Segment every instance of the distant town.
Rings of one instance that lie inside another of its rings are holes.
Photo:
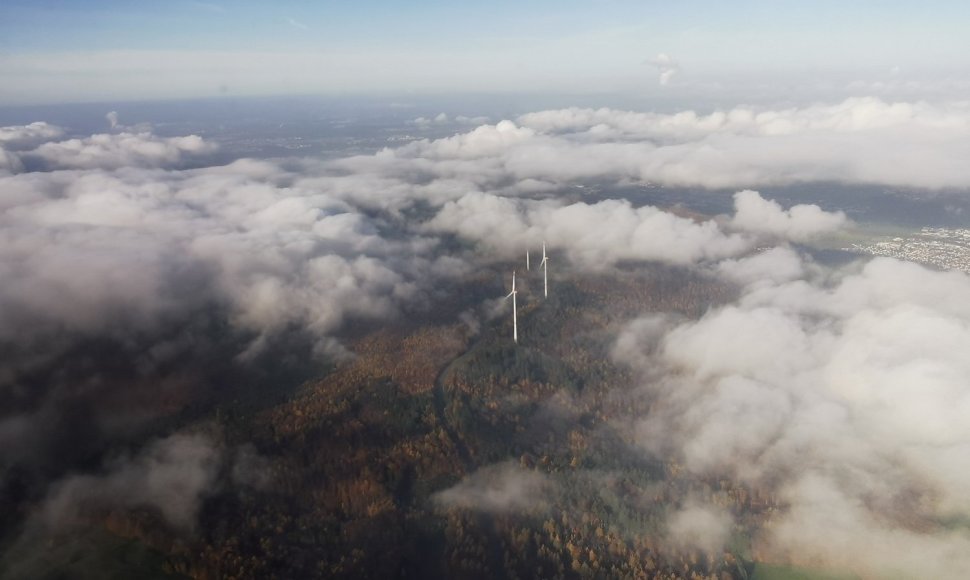
[[[891,238],[865,243],[854,243],[843,249],[847,251],[878,256],[886,256],[925,264],[944,269],[960,270],[970,274],[970,229],[955,229],[926,227],[908,236]]]

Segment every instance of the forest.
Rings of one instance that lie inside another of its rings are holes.
[[[510,303],[502,303],[478,325],[461,315],[488,298],[502,297],[506,264],[497,264],[449,289],[432,316],[403,318],[394,324],[361,329],[346,339],[352,356],[333,363],[298,386],[264,384],[188,417],[178,429],[205,434],[226,448],[242,449],[254,459],[245,485],[218,485],[204,497],[195,526],[189,530],[174,528],[153,508],[137,505],[84,512],[78,529],[45,539],[43,550],[12,549],[19,561],[3,570],[5,577],[120,577],[221,579],[310,578],[821,578],[794,568],[760,566],[750,540],[780,506],[772,495],[727,479],[690,477],[674,460],[652,457],[634,445],[622,423],[651,402],[621,395],[636,387],[636,376],[609,356],[618,323],[653,312],[690,318],[732,298],[737,290],[704,273],[668,267],[628,268],[601,275],[554,276],[549,299],[542,299],[540,277],[521,277],[518,345],[511,340]],[[727,549],[712,550],[666,542],[665,515],[697,497],[730,510],[736,521]],[[511,473],[533,499],[523,505],[488,491]],[[219,473],[220,482],[236,475]]]

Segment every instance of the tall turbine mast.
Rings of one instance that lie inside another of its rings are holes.
[[[527,248],[526,255],[526,261],[527,271],[530,270],[530,264],[529,251]]]
[[[544,297],[547,298],[548,296],[548,283],[547,270],[548,258],[546,252],[545,242],[543,242],[543,255],[540,264],[543,268],[544,274]]]
[[[513,302],[513,338],[515,343],[517,343],[517,317],[516,300],[516,296],[517,292],[515,286],[515,271],[513,271],[512,282],[512,289],[510,293],[504,298],[509,299],[507,298],[511,297]]]

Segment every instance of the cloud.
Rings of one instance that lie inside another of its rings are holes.
[[[512,255],[526,247],[536,247],[545,240],[551,249],[565,252],[572,262],[586,268],[602,268],[624,260],[653,260],[677,264],[688,264],[742,253],[751,247],[751,241],[739,235],[723,233],[713,221],[699,223],[673,215],[650,206],[635,208],[627,201],[611,200],[590,204],[580,202],[567,205],[555,201],[523,202],[487,194],[469,194],[459,199],[446,203],[435,217],[427,223],[427,229],[434,232],[449,232],[466,239],[470,239],[505,255]]]
[[[60,127],[43,122],[36,122],[26,125],[0,127],[0,147],[9,151],[19,151],[31,149],[43,143],[59,138],[64,134],[64,130]]]
[[[67,478],[56,485],[45,500],[43,510],[45,521],[50,528],[60,528],[81,522],[88,511],[114,507],[150,507],[158,511],[171,526],[184,531],[191,529],[205,493],[211,490],[217,475],[221,452],[207,439],[200,435],[185,435],[177,434],[150,444],[135,457],[116,460],[102,475],[79,475]]]
[[[309,27],[293,18],[289,17],[285,21],[292,27],[301,30],[305,30],[303,31],[309,30]]]
[[[807,276],[812,269],[812,265],[806,261],[793,250],[787,247],[774,247],[756,254],[738,259],[724,260],[718,263],[717,270],[724,277],[745,285],[772,285],[801,279]]]
[[[659,75],[658,81],[661,86],[665,86],[669,84],[672,78],[679,72],[680,68],[677,62],[665,53],[659,53],[657,56],[646,61],[646,64],[650,64],[657,68]]]
[[[23,173],[0,176],[0,275],[6,282],[0,286],[0,395],[9,403],[0,417],[0,464],[43,469],[45,481],[74,466],[77,456],[98,457],[116,438],[131,436],[149,419],[177,412],[177,407],[203,397],[221,383],[236,383],[234,360],[241,366],[286,342],[308,360],[347,353],[337,338],[350,322],[397,318],[405,307],[420,312],[434,286],[468,270],[464,261],[438,251],[438,239],[409,231],[397,215],[363,210],[339,188],[340,178],[325,176],[326,186],[306,189],[294,183],[301,177],[325,170],[315,162],[300,176],[271,161],[241,160],[225,166],[162,170],[153,166],[174,161],[166,150],[184,145],[182,141],[123,134],[76,140],[85,148],[96,140],[98,153],[79,162],[56,141],[37,147],[62,164],[85,165],[79,169],[44,171],[41,163]],[[146,143],[160,145],[161,155],[143,151]]]
[[[513,255],[525,247],[535,247],[544,240],[556,251],[564,251],[573,264],[588,268],[606,267],[625,260],[654,261],[683,265],[716,260],[745,253],[754,247],[755,238],[738,233],[727,233],[713,220],[700,222],[680,217],[651,206],[635,207],[627,200],[608,200],[590,204],[579,202],[567,204],[552,200],[522,200],[482,193],[469,193],[456,200],[447,202],[425,227],[430,232],[446,232],[474,241],[505,256]],[[765,200],[756,192],[748,190],[736,194],[736,212],[729,224],[733,229],[772,236],[777,239],[804,241],[842,227],[846,221],[844,214],[826,212],[813,205],[797,205],[784,211],[776,202]]]
[[[446,258],[429,255],[436,242],[421,236],[383,238],[381,218],[369,218],[342,201],[328,195],[276,186],[272,180],[285,178],[285,172],[271,164],[256,165],[244,162],[221,168],[160,173],[126,170],[114,173],[94,170],[78,174],[52,173],[39,180],[31,173],[10,178],[11,191],[30,190],[0,221],[0,270],[14,279],[0,290],[0,319],[6,322],[3,334],[28,338],[58,331],[102,332],[114,325],[147,329],[165,317],[187,313],[208,299],[228,307],[235,328],[270,335],[295,323],[322,337],[338,329],[348,317],[392,317],[398,304],[416,299],[422,290],[416,281],[460,267]]]
[[[489,123],[489,118],[486,116],[476,116],[472,117],[461,115],[455,116],[455,121],[462,124],[475,125],[481,125]]]
[[[674,324],[651,318],[631,325],[618,342],[613,354],[644,371],[644,396],[651,400],[651,413],[638,419],[634,435],[647,452],[678,460],[693,474],[730,477],[778,496],[781,508],[755,542],[760,556],[866,575],[925,575],[921,562],[934,562],[934,577],[961,577],[970,572],[969,537],[941,523],[970,509],[965,494],[970,466],[963,458],[970,449],[970,433],[963,419],[970,403],[966,379],[970,372],[964,353],[970,346],[970,312],[960,298],[970,292],[970,278],[959,272],[937,272],[891,259],[877,259],[822,276],[814,264],[794,265],[792,250],[781,249],[722,264],[723,271],[748,284],[738,301],[713,310],[699,320]],[[783,274],[754,282],[757,273],[781,263]]]
[[[164,138],[145,130],[64,140],[61,131],[43,123],[6,129],[0,211],[0,348],[0,392],[21,405],[0,418],[3,461],[54,465],[77,430],[62,428],[68,415],[96,423],[85,445],[108,450],[122,428],[111,423],[165,414],[145,385],[167,394],[194,391],[203,379],[167,375],[156,370],[177,359],[181,369],[217,360],[248,361],[296,334],[330,356],[341,352],[342,334],[351,324],[417,314],[451,280],[490,260],[521,256],[523,249],[548,242],[554,265],[594,270],[633,260],[698,265],[740,285],[740,299],[693,322],[663,315],[630,323],[613,355],[644,370],[643,396],[653,398],[649,416],[635,418],[635,439],[650,453],[677,458],[694,474],[724,473],[783,497],[788,507],[759,541],[759,549],[793,559],[802,545],[835,565],[849,548],[812,534],[811,505],[831,487],[843,495],[846,534],[916,538],[928,553],[944,539],[960,544],[959,534],[935,533],[944,517],[965,509],[967,447],[964,354],[970,346],[967,277],[881,259],[829,273],[786,246],[751,254],[764,241],[807,240],[844,225],[844,215],[801,204],[786,209],[750,190],[736,194],[734,216],[698,221],[622,199],[578,200],[577,183],[604,186],[644,183],[727,187],[821,179],[931,185],[966,184],[966,107],[859,100],[800,109],[665,115],[580,109],[543,112],[438,139],[336,160],[238,160],[225,166],[205,166],[212,145],[196,136]],[[196,441],[158,442],[96,474],[72,476],[50,492],[51,517],[80,517],[79,509],[108,502],[101,492],[140,484],[146,492],[117,493],[123,506],[154,505],[174,526],[188,526],[207,485],[214,446]],[[528,510],[555,487],[539,474],[501,463],[481,470],[436,497],[441,505],[495,511]],[[724,519],[701,505],[672,513],[667,526],[678,542],[707,550],[721,542]],[[252,474],[262,460],[241,450],[235,477],[240,485],[266,485]],[[111,375],[83,348],[93,343],[135,370]],[[182,486],[168,513],[156,480]],[[904,137],[915,161],[886,165]],[[911,493],[920,500],[905,514],[893,506]],[[175,463],[189,465],[182,484]]]
[[[512,461],[484,467],[469,475],[453,487],[437,493],[433,497],[433,501],[441,506],[501,513],[512,512],[530,512],[543,509],[555,487],[547,477],[537,472],[522,468]]]
[[[14,153],[0,148],[0,176],[4,173],[18,173],[23,171],[24,167],[20,157]]]
[[[733,227],[750,232],[761,233],[798,242],[804,242],[823,234],[838,230],[848,222],[844,212],[825,212],[816,205],[796,205],[785,211],[777,202],[763,199],[757,191],[745,190],[734,194],[735,214],[730,222]]]
[[[33,150],[24,154],[25,158],[39,161],[50,169],[115,169],[123,167],[167,167],[179,165],[185,157],[209,154],[217,150],[216,146],[195,135],[167,138],[159,137],[149,133],[123,133],[116,134],[100,134],[81,139],[45,143]]]
[[[824,181],[848,183],[871,183],[930,188],[965,188],[970,186],[970,172],[961,161],[970,149],[967,129],[970,125],[970,110],[966,103],[889,103],[873,98],[853,98],[834,105],[817,105],[779,110],[760,110],[744,107],[702,115],[690,110],[672,114],[627,112],[610,109],[566,109],[533,113],[519,117],[519,124],[536,132],[532,147],[550,148],[549,136],[555,136],[556,155],[575,177],[611,174],[668,185],[687,185],[723,188]],[[584,143],[582,160],[571,154],[577,143]]]
[[[743,189],[760,186],[824,181],[859,184],[876,183],[897,186],[938,188],[970,186],[970,172],[963,161],[970,148],[970,110],[964,104],[890,103],[862,97],[836,104],[777,110],[736,109],[701,115],[689,110],[674,114],[642,113],[604,109],[565,109],[524,115],[515,122],[506,120],[442,139],[414,141],[402,147],[334,161],[328,170],[340,175],[309,175],[303,183],[353,197],[355,203],[383,209],[404,208],[419,199],[436,206],[468,194],[483,193],[509,197],[561,191],[581,182],[600,185],[637,183]],[[792,218],[804,223],[812,218],[806,211]]]
[[[733,522],[731,516],[725,511],[709,505],[705,505],[695,502],[690,502],[667,516],[667,540],[675,547],[681,549],[695,548],[709,554],[716,554],[722,550],[729,537]]]
[[[419,117],[413,120],[413,123],[422,128],[427,128],[433,125],[449,124],[450,119],[446,113],[443,112],[431,118],[423,117]],[[463,116],[458,119],[468,119]]]
[[[119,114],[115,111],[109,111],[105,116],[109,123],[112,129],[118,127],[119,123]]]

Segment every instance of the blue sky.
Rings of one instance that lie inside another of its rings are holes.
[[[439,1],[216,2],[182,0],[155,3],[4,0],[0,9],[0,75],[9,81],[0,86],[0,104],[65,100],[138,99],[225,94],[476,92],[671,92],[802,83],[807,72],[817,81],[886,83],[903,76],[912,83],[951,82],[970,67],[970,35],[966,34],[970,3],[953,1],[932,2],[743,0],[734,2],[637,2],[619,0],[462,3]],[[659,87],[656,68],[644,62],[667,53],[678,68],[670,83]]]

